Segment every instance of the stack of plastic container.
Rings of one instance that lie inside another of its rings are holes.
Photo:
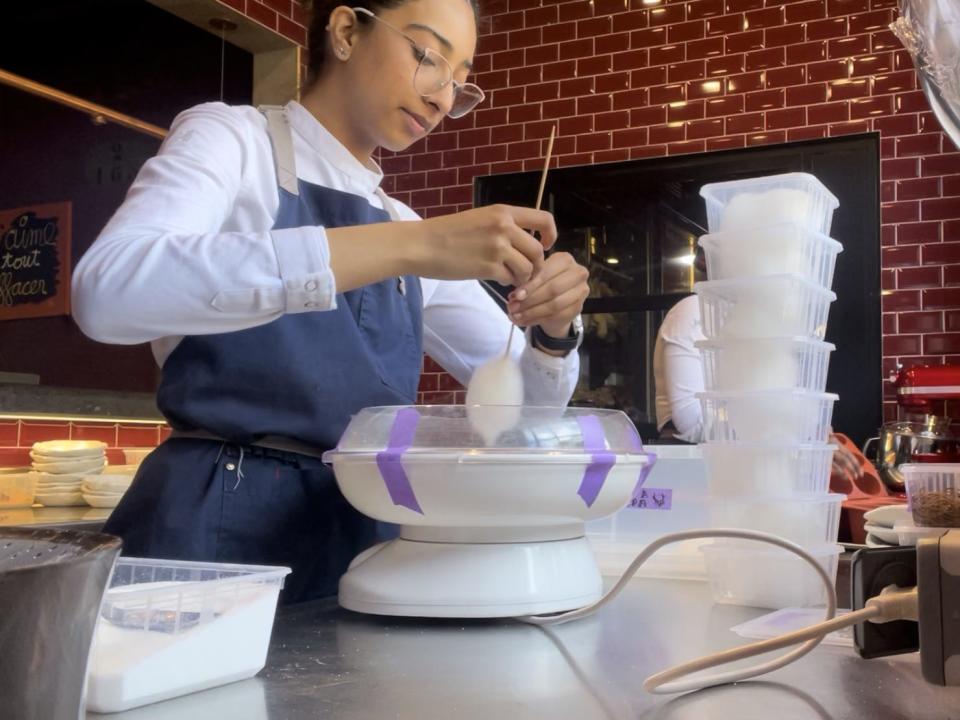
[[[842,495],[828,493],[833,447],[827,441],[836,395],[824,393],[832,345],[823,341],[830,305],[837,296],[830,290],[836,258],[842,245],[827,236],[838,201],[816,178],[803,172],[707,185],[700,191],[706,202],[710,233],[698,241],[705,251],[708,281],[696,284],[706,340],[698,344],[703,358],[706,390],[701,396],[706,444],[702,445],[710,494],[711,525],[769,532],[804,546],[835,579],[840,548],[836,543]],[[722,603],[777,608],[821,604],[825,597],[820,579],[800,557],[773,546],[745,540],[723,540],[703,548],[714,599]]]

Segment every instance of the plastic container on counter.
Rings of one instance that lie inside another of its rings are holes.
[[[627,506],[611,516],[586,523],[586,532],[602,574],[619,577],[640,552],[652,541],[667,533],[710,526],[706,471],[701,452],[703,446],[667,445],[649,445],[645,448],[657,456],[657,461],[643,485]],[[666,546],[649,559],[638,571],[638,576],[684,579],[706,579],[705,563],[698,549],[709,540],[693,540]]]
[[[900,470],[903,476],[908,497],[908,503],[915,525],[926,527],[960,527],[960,463],[909,463],[901,466]]]
[[[914,546],[918,545],[921,539],[938,537],[945,532],[949,531],[952,528],[928,527],[918,526],[914,524],[897,524],[892,528],[898,537],[898,544],[902,546]]]
[[[109,586],[105,594],[91,652],[86,708],[95,712],[117,712],[251,677],[264,668],[278,597],[289,568],[143,559],[122,557],[117,560]]]
[[[807,228],[829,235],[834,212],[840,204],[838,200],[814,175],[797,172],[706,184],[699,192],[705,201],[709,229],[711,233],[742,230],[786,222],[796,222]]]
[[[784,444],[826,443],[831,422],[833,406],[838,398],[835,394],[796,390],[765,390],[760,391],[723,393],[715,392],[698,393],[703,412],[704,436],[707,443],[723,443],[736,442]]]
[[[831,288],[837,256],[842,250],[842,244],[822,233],[795,222],[705,235],[699,239],[699,245],[704,248],[707,275],[712,281],[747,276],[757,276],[781,274],[796,274],[826,289]]]
[[[773,495],[825,493],[829,488],[833,454],[836,447],[828,443],[782,444],[732,442],[705,444],[700,446],[706,466],[709,494],[713,497],[754,495],[754,494]]]
[[[703,359],[705,390],[722,392],[786,389],[798,389],[823,392],[826,385],[830,357],[836,346],[810,337],[773,337],[769,338],[713,340],[700,341],[696,343]]]
[[[841,507],[845,496],[840,494],[798,494],[790,496],[712,497],[709,502],[713,527],[753,530],[773,534],[806,547],[818,546],[837,541]]]
[[[693,289],[699,298],[704,336],[710,340],[733,338],[765,338],[789,336],[800,336],[821,339],[825,337],[830,305],[836,298],[836,294],[813,283],[798,275],[784,274],[707,281],[696,283]]]
[[[714,602],[774,609],[822,605],[826,603],[826,590],[821,579],[804,559],[784,549],[759,543],[750,543],[748,548],[745,541],[716,541],[702,547]],[[839,556],[842,549],[839,545],[823,545],[806,549],[835,583]]]
[[[17,508],[30,507],[34,502],[37,484],[37,475],[31,472],[29,468],[11,468],[0,470],[0,508]]]

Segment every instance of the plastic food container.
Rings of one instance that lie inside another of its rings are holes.
[[[842,244],[818,231],[809,229],[798,223],[780,223],[772,226],[704,235],[698,242],[705,252],[707,275],[712,281],[747,276],[759,276],[781,274],[796,274],[826,289],[831,288],[837,255],[842,251]]]
[[[795,390],[768,390],[763,391],[722,393],[714,392],[699,393],[703,414],[705,440],[710,443],[744,442],[751,443],[792,444],[826,443],[831,422],[833,406],[838,397],[834,394]]]
[[[642,488],[636,490],[628,505],[610,517],[591,521],[586,524],[586,532],[602,574],[619,577],[640,552],[652,541],[668,533],[710,526],[706,470],[700,446],[666,445],[661,446],[651,445],[646,448],[658,457]],[[683,579],[706,579],[705,562],[698,548],[709,540],[693,540],[663,547],[638,570],[637,576]]]
[[[925,527],[960,527],[960,463],[914,463],[901,466],[908,497],[908,503],[915,525]]]
[[[838,533],[841,505],[845,495],[833,494],[799,495],[790,496],[762,496],[738,498],[730,497],[715,497],[710,499],[712,526],[722,528],[737,528],[771,533],[806,547],[813,547],[836,542]]]
[[[34,503],[37,481],[37,476],[28,469],[16,469],[11,472],[0,472],[0,508],[14,508],[29,507]]]
[[[699,191],[706,203],[708,226],[712,233],[747,229],[787,222],[796,222],[807,228],[829,235],[833,214],[839,205],[838,199],[814,176],[806,173],[789,173],[784,174],[707,184]]]
[[[108,589],[105,594],[91,652],[86,708],[95,712],[116,712],[251,677],[264,667],[279,593],[289,568],[123,558],[118,558]]]
[[[747,541],[717,541],[702,548],[705,557],[713,600],[718,603],[776,609],[826,604],[826,591],[820,578],[805,560],[783,549],[754,542],[747,545]],[[806,549],[835,583],[841,546],[836,545],[825,545]]]
[[[898,544],[902,546],[917,546],[922,538],[937,537],[951,528],[927,527],[917,526],[913,524],[896,524],[893,529],[898,537]]]
[[[695,343],[703,358],[705,390],[719,392],[788,389],[796,389],[823,392],[826,386],[830,355],[836,349],[833,344],[806,337],[776,337],[772,338],[746,339],[706,340]]]
[[[834,445],[822,443],[785,445],[779,444],[734,442],[726,444],[703,444],[701,448],[707,470],[709,492],[712,497],[759,495],[773,495],[825,493],[829,487]]]
[[[475,407],[438,405],[434,406],[396,406],[365,408],[353,417],[337,448],[324,454],[324,461],[332,464],[338,485],[349,503],[372,518],[403,525],[405,538],[439,541],[438,528],[451,529],[461,541],[483,542],[530,538],[537,528],[582,527],[582,522],[610,515],[625,506],[642,475],[646,473],[655,458],[644,451],[632,421],[620,411],[570,407]],[[471,414],[479,409],[513,414],[511,425],[488,446],[475,428]]]
[[[797,275],[772,275],[700,282],[694,285],[694,291],[699,296],[704,336],[708,339],[743,338],[764,338],[790,336],[799,336],[823,339],[826,331],[830,305],[836,298],[835,294]]]

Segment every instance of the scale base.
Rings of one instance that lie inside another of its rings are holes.
[[[591,547],[585,537],[543,542],[493,543],[448,543],[412,541],[401,538],[374,546],[355,558],[339,585],[339,605],[360,613],[397,616],[460,618],[488,618],[559,612],[582,607],[601,599],[602,581]]]

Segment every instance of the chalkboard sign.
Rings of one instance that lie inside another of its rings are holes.
[[[70,256],[71,202],[61,202],[0,211],[0,320],[18,319],[69,314],[70,286]]]

